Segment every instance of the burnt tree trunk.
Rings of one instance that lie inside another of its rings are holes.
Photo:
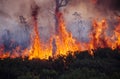
[[[55,34],[58,35],[59,33],[59,20],[61,17],[62,12],[61,14],[60,9],[60,8],[66,6],[68,4],[69,0],[55,0],[56,5],[55,12]],[[52,55],[54,56],[56,52],[57,46],[56,45],[56,41],[54,37],[52,43],[53,46],[52,51]]]
[[[55,12],[55,32],[57,35],[59,31],[58,26],[59,28],[59,20],[61,12],[60,13],[60,8],[66,6],[68,4],[69,0],[55,0],[56,5]]]

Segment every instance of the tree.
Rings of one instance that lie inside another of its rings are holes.
[[[30,28],[27,22],[25,17],[23,16],[19,16],[20,23],[24,25],[25,32],[27,32],[31,29],[28,28]]]
[[[58,33],[58,29],[59,25],[58,27],[59,23],[59,21],[58,23],[59,18],[60,13],[61,15],[60,8],[66,6],[70,0],[55,0],[56,5],[55,12],[55,22],[56,20],[55,25],[55,29],[56,33]]]
[[[57,36],[60,32],[59,33],[59,28],[60,26],[59,27],[60,22],[59,21],[62,16],[61,17],[62,13],[60,12],[60,8],[66,6],[70,0],[55,0],[56,5],[54,15],[55,13],[55,33]],[[53,57],[55,53],[57,48],[56,45],[56,40],[54,38],[52,43],[53,47],[53,50],[52,48],[53,55]]]

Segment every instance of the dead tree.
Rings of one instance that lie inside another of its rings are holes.
[[[20,22],[20,23],[25,24],[27,23],[26,20],[27,19],[22,16],[19,16]]]
[[[60,12],[60,8],[66,6],[70,0],[55,0],[56,5],[55,12],[55,34],[57,34],[58,36],[59,32],[59,20],[61,16],[59,15],[63,13]],[[56,46],[56,40],[54,38],[52,42],[53,47],[52,51],[53,55],[54,56],[56,52],[57,47]]]
[[[27,22],[25,17],[23,16],[19,16],[20,23],[23,24],[24,27],[24,31],[27,32],[30,30],[29,24]]]
[[[56,34],[58,31],[58,26],[59,28],[58,24],[59,25],[58,19],[59,21],[60,8],[66,6],[70,0],[55,0],[56,5],[55,12],[55,22],[56,20],[55,24],[55,28]]]
[[[68,4],[69,0],[55,0],[56,2],[56,10],[54,11],[59,12],[60,8],[66,6]]]

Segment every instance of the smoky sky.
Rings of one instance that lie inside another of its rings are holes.
[[[97,2],[96,6],[97,6],[111,10],[120,10],[120,0],[97,0]]]
[[[30,32],[26,33],[26,25],[31,29],[27,31],[31,31],[33,26],[32,23],[33,23],[32,20],[31,16],[32,8],[31,6],[37,5],[40,9],[39,9],[37,18],[39,30],[39,33],[42,40],[48,40],[53,34],[54,36],[55,26],[55,13],[54,15],[55,9],[55,0],[0,0],[0,41],[1,43],[2,36],[6,35],[7,37],[6,30],[8,30],[9,31],[11,38],[20,43],[23,43],[24,40],[25,42],[30,39],[29,36]],[[96,3],[92,3],[92,0],[70,0],[68,4],[60,9],[60,10],[63,14],[66,26],[67,31],[71,32],[73,34],[73,38],[74,37],[81,41],[82,40],[84,41],[88,40],[88,35],[89,31],[91,28],[91,24],[93,19],[97,17],[96,16],[99,18],[107,18],[109,19],[110,22],[114,20],[113,16],[120,16],[120,0],[96,0]],[[27,24],[21,24],[19,16],[23,16],[25,19]],[[113,17],[111,18],[108,17]],[[111,26],[112,28],[112,25]]]
[[[76,4],[79,5],[79,4],[84,2],[89,4],[91,2],[95,1],[95,4],[94,4],[96,8],[98,7],[105,8],[111,10],[120,10],[120,0],[71,0],[72,2],[70,3],[74,6],[76,6]]]

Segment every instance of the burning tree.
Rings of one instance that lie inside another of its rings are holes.
[[[63,13],[60,12],[60,8],[66,6],[68,4],[69,0],[55,0],[56,5],[55,12],[55,33],[57,34],[61,33],[59,31],[59,26],[60,24],[59,20],[61,16],[59,16]],[[56,40],[54,38],[52,44],[53,45],[52,54],[54,55],[56,53],[57,49]]]
[[[56,33],[59,31],[58,28],[60,15],[61,14],[60,9],[62,7],[66,6],[70,0],[55,0],[56,4],[55,13],[55,22],[56,20],[55,24],[56,22],[55,26],[57,27],[55,27]]]
[[[36,3],[32,8],[32,15],[31,13],[32,17],[34,29],[33,27],[34,30],[33,31],[34,35],[33,33],[34,37],[32,39],[32,45],[30,50],[29,51],[29,59],[37,58],[42,59],[48,59],[49,57],[49,55],[50,57],[52,53],[51,52],[51,47],[48,46],[50,45],[45,45],[49,47],[45,48],[44,46],[46,46],[41,42],[39,34],[38,24],[37,20],[39,20],[37,18],[39,9],[40,9],[38,5]]]
[[[65,22],[63,18],[63,14],[60,12],[60,8],[61,8],[67,5],[70,0],[55,0],[56,4],[55,13],[55,32],[56,34],[53,40],[52,46],[53,44],[53,49],[52,53],[54,54],[55,52],[55,56],[58,55],[62,55],[60,54],[67,55],[67,52],[70,51],[74,51],[79,50],[80,46],[79,48],[79,44],[77,44],[75,39],[72,37],[72,33],[69,33],[66,29],[66,27]]]

